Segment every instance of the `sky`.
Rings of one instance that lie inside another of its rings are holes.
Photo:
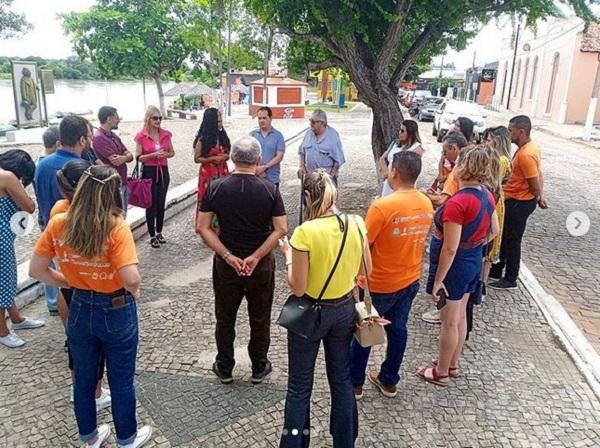
[[[20,39],[0,40],[0,56],[11,56],[18,57],[37,56],[48,58],[62,59],[74,54],[70,41],[63,33],[61,22],[57,17],[58,13],[87,10],[96,0],[14,0],[12,11],[26,14],[27,20],[33,24],[34,28],[26,37]],[[457,69],[465,69],[471,66],[475,54],[475,65],[481,66],[489,62],[493,62],[500,54],[502,47],[507,45],[512,32],[512,28],[508,20],[504,19],[498,24],[493,22],[484,27],[477,36],[470,43],[465,50],[458,52],[450,50],[445,54],[444,63],[453,62]],[[435,58],[433,64],[439,64],[441,58]]]
[[[74,11],[86,11],[96,0],[14,0],[11,10],[20,13],[24,13],[27,19],[34,27],[26,36],[20,39],[14,39],[0,40],[0,56],[13,56],[17,57],[38,56],[49,59],[62,59],[74,54],[69,39],[64,35],[61,23],[56,14]]]

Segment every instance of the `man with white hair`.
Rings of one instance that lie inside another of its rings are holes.
[[[230,156],[235,168],[231,175],[213,181],[209,186],[201,204],[198,222],[198,230],[206,245],[215,252],[213,263],[213,284],[215,299],[217,357],[211,369],[224,385],[233,382],[232,372],[235,364],[234,352],[235,324],[238,310],[245,295],[246,298],[250,325],[250,338],[248,350],[252,365],[252,383],[259,384],[273,370],[267,355],[270,343],[271,311],[274,293],[274,259],[271,252],[277,245],[278,239],[287,234],[287,220],[281,194],[274,184],[256,175],[256,170],[261,160],[261,145],[254,137],[243,137],[233,143]],[[210,228],[215,215],[219,223],[219,235]]]
[[[312,114],[310,120],[311,130],[307,131],[298,151],[300,158],[298,176],[301,180],[307,175],[319,169],[323,169],[330,174],[336,184],[340,166],[345,163],[345,158],[342,145],[337,131],[327,124],[327,114],[323,111],[317,108]]]

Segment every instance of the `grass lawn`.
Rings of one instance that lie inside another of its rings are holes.
[[[346,102],[345,105],[346,107],[341,108],[336,106],[330,105],[332,104],[317,102],[319,103],[314,103],[305,106],[305,111],[311,112],[317,109],[320,109],[326,112],[331,112],[335,113],[346,112],[352,111],[359,102]]]

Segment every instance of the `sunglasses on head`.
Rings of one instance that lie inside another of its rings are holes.
[[[151,119],[155,121],[162,121],[162,117],[160,116],[152,116]]]

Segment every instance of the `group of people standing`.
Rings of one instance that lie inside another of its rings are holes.
[[[433,224],[427,285],[441,319],[439,354],[430,365],[417,368],[418,376],[441,387],[460,376],[459,360],[472,318],[472,305],[480,301],[487,278],[506,274],[488,286],[506,290],[515,287],[519,268],[520,244],[528,217],[538,205],[545,209],[539,150],[530,138],[531,121],[525,116],[513,117],[508,126],[488,130],[484,145],[472,144],[472,124],[462,117],[444,141],[438,177],[428,191],[415,188],[422,169],[423,149],[415,121],[405,120],[399,127],[398,140],[391,143],[379,162],[385,182],[382,197],[371,204],[364,219],[343,213],[337,207],[339,169],[346,162],[341,141],[322,110],[314,112],[298,153],[305,213],[289,240],[286,213],[279,187],[285,144],[282,134],[272,127],[272,111],[267,106],[258,110],[258,129],[231,144],[217,109],[207,109],[193,144],[195,162],[200,163],[195,229],[214,254],[212,275],[215,300],[217,355],[211,369],[223,384],[233,383],[235,326],[238,311],[244,298],[249,306],[251,381],[259,385],[274,369],[268,357],[275,282],[275,261],[272,252],[278,245],[284,258],[291,293],[319,305],[320,319],[308,337],[288,330],[288,388],[280,447],[304,447],[310,444],[310,402],[318,350],[324,344],[327,377],[332,391],[330,429],[335,447],[353,447],[359,432],[356,399],[362,399],[367,378],[386,398],[396,396],[407,338],[407,324],[412,303],[419,290],[424,249]],[[120,122],[116,109],[107,106],[99,110],[100,128],[93,134],[91,125],[81,117],[67,116],[61,123],[55,149],[36,164],[25,151],[15,150],[0,155],[0,234],[3,253],[15,240],[7,222],[17,209],[33,212],[35,206],[23,187],[35,183],[42,233],[30,262],[30,275],[59,290],[57,308],[64,319],[73,378],[73,400],[80,438],[89,447],[100,447],[110,432],[108,425],[97,425],[96,412],[111,403],[119,447],[140,447],[151,438],[152,427],[137,427],[133,382],[138,340],[137,312],[141,281],[133,235],[124,218],[127,209],[126,162],[142,163],[141,177],[152,180],[152,206],[145,211],[151,247],[159,248],[167,242],[162,233],[169,180],[168,159],[175,155],[170,132],[161,127],[162,114],[152,105],[146,112],[143,129],[135,136],[136,150],[131,153],[114,132]],[[387,349],[381,368],[366,372],[370,351],[353,340],[359,287],[369,287],[375,308],[386,321]],[[21,316],[14,305],[16,289],[16,261],[3,259],[0,307],[9,311],[13,329],[41,326],[43,322]],[[19,340],[1,319],[0,342],[10,346],[22,345]],[[101,388],[105,364],[110,391]],[[511,162],[510,141],[519,147]]]

